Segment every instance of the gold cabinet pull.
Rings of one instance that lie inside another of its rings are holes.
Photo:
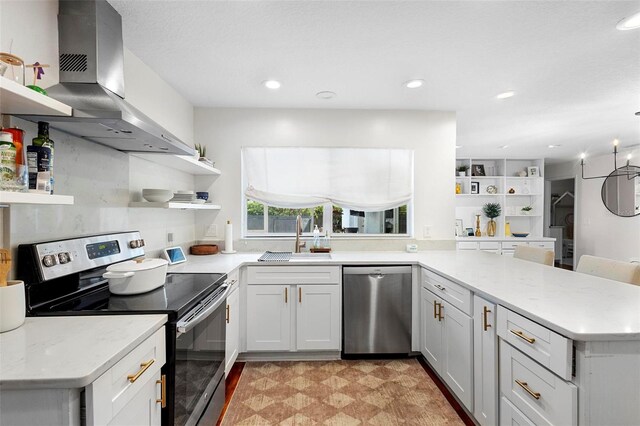
[[[522,339],[531,344],[532,344],[535,342],[535,338],[526,336],[522,331],[518,330],[509,330],[511,333]]]
[[[437,306],[438,304],[434,299],[433,304],[433,311],[434,319],[437,319],[438,317],[437,310]]]
[[[444,307],[442,303],[438,303],[438,320],[440,323],[443,319],[442,311]]]
[[[288,289],[289,288],[285,287],[285,303],[288,303]]]
[[[485,306],[483,308],[483,327],[484,331],[487,331],[491,326],[492,325],[488,324],[488,313],[492,312]]]
[[[155,362],[155,358],[148,361],[148,362],[140,364],[140,369],[136,374],[132,375],[128,375],[127,378],[130,382],[130,383],[134,383],[151,365]]]
[[[230,321],[230,305],[227,304],[226,309],[226,323],[229,323]]]
[[[301,287],[297,288],[299,289],[299,303],[302,303],[302,289]]]
[[[516,379],[515,382],[517,384],[521,387],[530,395],[537,400],[539,400],[541,396],[541,394],[537,392],[535,392],[528,386],[527,382],[524,382]]]
[[[165,408],[166,406],[166,375],[162,374],[161,379],[156,381],[156,383],[161,385],[161,398],[156,400],[156,403],[160,403],[161,404],[161,408]]]

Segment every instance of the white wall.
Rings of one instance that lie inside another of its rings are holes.
[[[607,210],[601,199],[601,190],[604,179],[582,180],[579,160],[566,163],[547,165],[545,169],[545,179],[566,178],[576,177],[576,194],[575,243],[574,242],[577,261],[581,255],[586,254],[626,261],[640,258],[640,216],[630,217],[618,217]],[[608,175],[613,169],[612,154],[595,157],[588,157],[585,161],[585,176]],[[640,150],[635,150],[632,154],[634,159],[631,164],[640,165]],[[627,152],[619,156],[619,166],[623,165]]]
[[[209,189],[214,202],[223,206],[218,215],[204,214],[196,216],[198,238],[202,238],[209,224],[217,225],[219,239],[223,238],[223,225],[227,219],[236,224],[236,235],[240,236],[241,208],[242,203],[240,157],[241,148],[248,146],[293,146],[384,147],[414,149],[415,173],[414,226],[416,239],[423,240],[423,226],[430,226],[431,240],[452,240],[455,225],[454,202],[454,180],[456,121],[454,112],[367,110],[235,109],[197,109],[195,113],[195,141],[206,145],[208,155],[224,173],[214,183],[201,181],[198,186],[203,190]],[[347,249],[402,249],[408,241],[404,239],[345,243],[334,238],[333,247]],[[244,249],[274,248],[274,241],[262,242],[244,240],[235,248]],[[281,247],[290,248],[291,243],[287,242]]]

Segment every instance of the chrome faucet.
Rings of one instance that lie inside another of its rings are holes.
[[[296,253],[300,253],[302,247],[306,247],[306,242],[299,241],[303,230],[302,222],[302,218],[299,214],[296,219],[296,233],[295,248],[294,252]]]

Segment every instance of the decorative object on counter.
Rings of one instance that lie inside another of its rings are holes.
[[[183,250],[180,246],[174,246],[176,247],[171,247],[163,249],[161,255],[164,259],[168,261],[169,265],[173,265],[181,263],[186,262],[186,257]]]
[[[513,232],[511,235],[514,237],[523,238],[527,237],[530,234],[528,233]]]
[[[456,219],[456,225],[455,232],[455,236],[460,237],[462,237],[466,235],[464,229],[463,220],[461,219]]]
[[[498,191],[497,186],[493,185],[489,185],[488,187],[487,185],[486,192],[489,194],[497,194]]]
[[[509,187],[508,194],[515,194],[516,192],[514,188],[512,186],[510,189]]]
[[[22,85],[26,84],[25,83],[25,67],[24,60],[18,56],[13,54],[4,52],[0,52],[0,63],[4,64],[8,67],[3,71],[2,75],[4,75],[9,66],[11,68],[12,74],[11,79],[17,82]],[[16,75],[14,69],[16,66],[21,68],[17,76]]]
[[[23,281],[8,281],[7,279],[11,266],[11,255],[9,250],[5,249],[0,249],[0,333],[12,330],[21,326],[25,321],[26,306],[25,301],[25,290]]]
[[[525,170],[521,170],[523,171],[519,171],[516,175],[516,176],[523,177],[527,177],[527,171]]]
[[[201,244],[197,245],[190,246],[190,255],[214,255],[218,253],[219,249],[217,245],[213,244]]]
[[[507,221],[505,223],[505,236],[507,237],[511,236],[510,223],[511,222]]]
[[[106,271],[102,277],[109,280],[109,291],[114,294],[123,295],[129,295],[145,293],[155,289],[164,285],[166,279],[166,275],[168,264],[168,260],[157,258],[153,259],[139,258],[141,259],[130,260],[108,266]]]
[[[455,190],[455,194],[458,195],[462,193],[462,184],[460,182],[456,182]]]
[[[29,152],[36,152],[37,160],[36,190],[48,192],[54,194],[54,160],[55,154],[54,150],[55,142],[49,138],[49,123],[42,121],[38,121],[38,136],[32,140],[33,149],[28,150],[28,156],[30,180],[30,189],[34,189],[31,184],[32,177],[31,176],[32,171],[33,155],[29,159]],[[47,174],[49,178],[48,190],[46,184]]]
[[[206,201],[209,199],[209,193],[207,192],[196,192],[196,198],[199,199]]]
[[[475,181],[477,182],[471,182],[471,194],[479,194],[479,182]]]
[[[539,177],[539,168],[536,166],[529,166],[528,168],[527,166],[528,177]]]
[[[470,228],[466,228],[466,229],[467,236],[471,236],[470,237],[474,236],[474,232],[473,228],[469,227]]]
[[[521,214],[524,215],[528,215],[532,213],[533,207],[531,206],[525,206],[521,208]]]
[[[172,190],[160,189],[153,189],[147,188],[142,190],[142,196],[146,201],[153,202],[158,202],[162,203],[167,202],[172,199],[174,195]]]
[[[232,254],[237,252],[233,249],[233,226],[230,220],[227,220],[227,222],[225,226],[225,249],[221,251],[224,254]]]
[[[37,92],[47,96],[46,90],[42,88],[37,85],[37,80],[41,80],[45,73],[43,68],[47,68],[51,66],[47,64],[41,64],[38,62],[34,62],[36,63],[29,65],[25,66],[33,69],[34,75],[33,84],[25,86]]]
[[[481,237],[482,235],[482,233],[480,227],[480,214],[476,214],[476,223],[475,236],[477,237]]]
[[[496,223],[494,219],[500,216],[502,208],[499,203],[486,203],[483,207],[483,211],[484,215],[490,219],[487,225],[487,235],[490,237],[494,237],[496,233]]]
[[[485,176],[485,169],[483,164],[476,164],[472,165],[472,176]]]
[[[458,176],[462,177],[466,176],[467,172],[467,171],[469,168],[470,167],[466,165],[462,165],[457,167]]]

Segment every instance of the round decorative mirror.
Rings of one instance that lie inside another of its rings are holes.
[[[625,217],[632,217],[640,214],[640,167],[634,166],[625,166],[613,171],[604,181],[601,192],[603,203],[610,212],[618,216]]]

